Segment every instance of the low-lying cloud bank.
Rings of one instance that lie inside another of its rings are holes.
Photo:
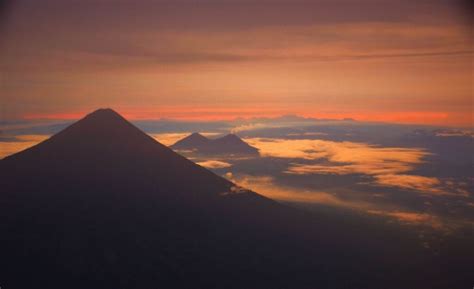
[[[277,184],[275,178],[268,176],[235,175],[231,173],[226,173],[226,178],[241,186],[257,192],[272,199],[289,202],[293,202],[315,204],[319,204],[357,210],[370,215],[376,215],[389,218],[405,224],[414,225],[421,225],[428,226],[435,229],[449,231],[454,227],[453,222],[447,223],[437,216],[426,212],[418,212],[398,207],[381,206],[380,204],[361,200],[349,200],[341,198],[337,194],[321,191],[304,189],[300,189],[284,186]]]
[[[368,184],[375,186],[394,187],[405,190],[409,190],[424,194],[468,196],[468,191],[446,184],[436,177],[423,176],[410,173],[419,165],[425,162],[424,157],[431,155],[426,150],[419,148],[381,147],[368,144],[343,141],[339,142],[324,140],[298,139],[288,139],[249,138],[246,141],[259,149],[262,156],[293,159],[285,173],[299,175],[323,174],[342,175],[360,174],[370,177]],[[308,163],[309,159],[316,163]]]
[[[206,168],[213,169],[225,168],[230,167],[233,165],[227,162],[215,160],[207,160],[209,161],[205,161],[197,162],[197,164]]]
[[[15,137],[15,141],[0,142],[0,159],[21,151],[33,146],[45,140],[50,136],[47,135],[20,135]]]

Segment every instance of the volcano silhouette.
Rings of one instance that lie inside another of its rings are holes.
[[[5,164],[13,164],[26,173],[35,173],[37,181],[44,181],[44,186],[53,186],[50,178],[62,175],[55,180],[53,190],[69,189],[73,183],[75,190],[115,189],[119,191],[128,190],[127,186],[133,186],[134,191],[175,198],[183,195],[190,196],[197,194],[212,196],[217,196],[230,190],[233,184],[171,151],[172,150],[161,144],[137,128],[111,109],[100,109],[88,115],[83,119],[74,124],[45,141],[24,151],[6,158],[1,162]]]
[[[249,155],[258,156],[259,152],[257,148],[251,146],[234,134],[228,134],[222,137],[215,139],[209,139],[198,133],[194,133],[178,141],[170,147],[176,150],[192,151],[199,154],[212,155]]]
[[[389,242],[395,238],[387,233],[322,214],[315,215],[291,208],[236,185],[197,165],[157,142],[110,109],[101,109],[90,114],[44,142],[0,161],[0,233],[0,286],[13,289],[46,288],[300,288],[346,288],[347,283],[353,288],[431,288],[437,281],[432,269],[432,260],[420,254],[418,247],[411,247],[403,240]]]
[[[198,150],[208,145],[208,144],[212,141],[199,133],[195,132],[178,141],[170,147],[177,150]]]

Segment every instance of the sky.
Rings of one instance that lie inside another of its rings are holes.
[[[226,120],[238,117],[273,117],[289,114],[321,118],[353,118],[358,120],[473,127],[472,22],[472,8],[467,1],[446,0],[410,1],[374,0],[254,1],[63,1],[25,1],[6,1],[1,9],[0,32],[1,87],[0,92],[0,119],[76,119],[100,107],[112,107],[131,119],[153,119]]]

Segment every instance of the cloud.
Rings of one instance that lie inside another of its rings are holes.
[[[270,198],[277,200],[284,201],[297,202],[312,203],[343,207],[352,208],[363,208],[368,206],[368,204],[363,202],[347,201],[343,200],[332,194],[323,191],[307,190],[303,190],[291,187],[277,185],[274,178],[270,176],[265,176],[235,175],[231,173],[226,173],[225,177],[242,187],[244,187]]]
[[[457,129],[440,129],[436,131],[435,130],[435,135],[439,137],[467,137],[474,138],[474,129],[463,129],[465,130]]]
[[[357,174],[377,175],[382,174],[389,174],[404,172],[409,171],[413,169],[412,165],[404,163],[398,162],[382,162],[375,163],[362,163],[346,165],[328,164],[323,165],[301,164],[293,163],[288,169],[285,173],[302,175],[307,174],[334,174],[338,175]]]
[[[295,137],[295,136],[299,137],[316,136],[325,136],[329,134],[322,132],[302,132],[300,133],[290,133],[286,135],[289,136]]]
[[[236,176],[232,173],[228,173],[224,176],[241,187],[244,187],[270,198],[277,200],[291,202],[297,202],[313,204],[319,204],[356,210],[371,215],[375,215],[387,217],[393,219],[405,224],[414,225],[425,225],[440,230],[449,230],[446,223],[439,217],[433,214],[416,212],[393,207],[385,207],[377,203],[358,200],[349,200],[343,199],[334,194],[322,191],[302,189],[278,185],[273,177],[267,176],[258,176],[240,175]],[[454,225],[451,221],[449,225]]]
[[[205,161],[197,162],[197,164],[206,168],[213,169],[227,168],[232,166],[232,164],[223,161],[213,160],[207,160],[209,161]]]
[[[431,154],[422,149],[415,148],[381,147],[364,143],[344,142],[337,142],[325,140],[298,140],[253,138],[245,140],[252,145],[260,149],[260,153],[264,156],[287,158],[299,158],[307,160],[319,160],[324,162],[315,164],[292,162],[284,173],[297,175],[320,174],[329,174],[340,175],[359,174],[366,175],[371,177],[370,185],[377,186],[397,187],[401,189],[411,190],[426,194],[441,195],[449,195],[456,194],[462,196],[469,195],[464,189],[443,185],[439,178],[407,174],[424,161],[423,157]]]
[[[451,195],[440,188],[441,183],[439,179],[432,177],[427,177],[415,175],[398,174],[383,174],[374,176],[374,183],[381,186],[398,187],[404,189],[415,190],[424,193],[439,195]]]
[[[327,156],[327,153],[323,150],[316,151],[318,148],[318,144],[321,144],[325,141],[315,140],[291,140],[279,139],[257,138],[247,138],[244,140],[251,145],[258,148],[262,156],[272,157],[289,158],[314,159],[322,158]]]
[[[256,117],[245,122],[239,124],[230,130],[231,132],[236,133],[244,131],[251,131],[267,129],[278,128],[293,128],[298,127],[298,128],[310,126],[314,125],[316,120],[315,118],[307,118],[296,115],[282,115],[276,116],[269,118],[265,118],[263,114],[260,118]],[[299,134],[294,134],[294,136],[307,136],[326,135],[325,133],[319,132],[302,132]]]
[[[409,164],[417,164],[422,163],[422,158],[430,154],[422,149],[412,148],[381,147],[364,143],[346,142],[348,141],[340,142],[325,140],[297,139],[299,140],[287,139],[251,138],[246,138],[245,141],[260,149],[260,153],[264,156],[287,158],[300,158],[310,160],[315,160],[325,158],[332,162],[343,163],[370,164],[382,164],[385,166],[391,162],[395,162]]]
[[[428,225],[436,229],[447,229],[439,217],[426,213],[420,213],[404,211],[392,211],[372,210],[368,210],[367,213],[377,215],[393,218],[403,223],[412,224],[416,225],[423,224]]]
[[[245,124],[239,125],[231,129],[231,133],[237,133],[243,131],[249,131],[262,129],[271,128],[276,128],[281,126],[271,124],[261,123],[248,123],[250,124]]]
[[[18,140],[16,141],[0,142],[0,159],[15,153],[19,152],[35,145],[50,137],[46,135],[20,135],[15,137]]]

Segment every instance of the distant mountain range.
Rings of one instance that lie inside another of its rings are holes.
[[[194,133],[174,143],[175,144],[170,147],[175,150],[184,150],[191,151],[202,154],[213,155],[259,155],[258,149],[248,144],[234,134],[228,134],[222,137],[215,139],[210,139],[198,133]]]
[[[38,145],[0,160],[0,287],[11,289],[50,288],[56,289],[111,288],[143,289],[148,288],[302,288],[466,288],[472,260],[466,257],[451,262],[422,248],[416,237],[371,222],[359,223],[348,217],[301,211],[276,202],[232,183],[197,165],[157,142],[110,109],[102,109],[94,112]]]

